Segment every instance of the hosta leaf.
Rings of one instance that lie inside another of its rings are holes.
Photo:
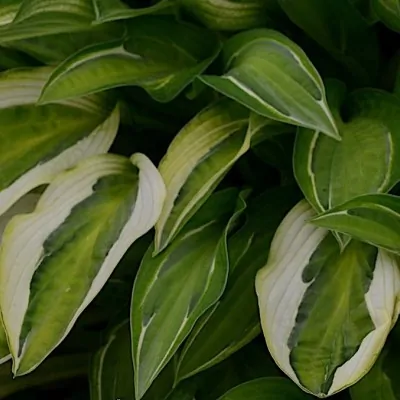
[[[130,160],[121,156],[104,154],[89,158],[53,180],[40,199],[34,212],[28,215],[14,217],[5,230],[0,250],[0,300],[2,308],[2,316],[13,360],[13,371],[15,375],[23,375],[35,369],[65,337],[71,329],[79,316],[99,292],[130,245],[152,227],[157,219],[164,199],[165,188],[159,173],[150,160],[140,154],[133,155]]]
[[[83,48],[100,42],[104,42],[122,38],[124,33],[124,27],[115,23],[92,26],[78,32],[59,33],[52,35],[40,36],[11,42],[6,44],[11,48],[17,49],[25,53],[46,64],[56,65],[62,62],[70,56]],[[62,42],[62,46],[58,45]]]
[[[0,43],[8,42],[16,40],[65,32],[70,32],[80,30],[89,27],[95,16],[92,1],[88,0],[23,0],[14,18],[11,22],[0,27]]]
[[[353,400],[363,400],[368,398],[368,400],[398,400],[393,388],[391,380],[384,370],[384,361],[387,356],[386,351],[382,353],[373,367],[366,376],[353,386],[350,388],[351,398]]]
[[[16,215],[19,214],[31,212],[34,208],[38,200],[39,195],[34,193],[29,193],[20,199],[6,212],[0,216],[0,244],[1,242],[1,238],[6,227],[11,218]],[[5,332],[2,326],[0,326],[0,364],[6,361],[10,358],[10,354],[8,346]]]
[[[400,253],[400,197],[383,194],[374,194],[357,197],[312,219],[312,223],[318,226],[324,227],[348,234],[358,239],[383,248],[392,252]]]
[[[218,300],[225,288],[228,272],[227,233],[232,222],[243,210],[245,206],[243,200],[239,201],[238,209],[234,211],[238,191],[231,189],[214,194],[191,220],[182,232],[166,250],[153,258],[153,246],[151,246],[142,261],[133,289],[131,313],[133,359],[135,370],[136,399],[140,399],[163,368],[171,358],[187,336],[200,316]]]
[[[210,29],[225,31],[236,31],[264,26],[268,20],[268,12],[270,0],[247,0],[243,1],[229,0],[222,2],[215,0],[181,0],[181,5],[185,10]]]
[[[119,86],[136,85],[142,87],[155,99],[162,102],[170,101],[180,93],[198,75],[204,71],[217,55],[220,47],[218,39],[214,33],[195,26],[173,20],[165,17],[146,16],[135,19],[129,24],[126,39],[97,44],[86,48],[70,57],[56,69],[45,86],[40,101],[46,103],[68,98],[80,96]]]
[[[132,18],[144,15],[163,13],[173,11],[177,1],[171,0],[161,0],[152,5],[147,7],[133,8],[129,7],[120,0],[93,0],[96,13],[96,22],[100,23],[110,21]]]
[[[191,120],[177,135],[171,143],[166,154],[160,163],[159,168],[167,187],[167,196],[161,216],[156,225],[155,251],[159,252],[168,245],[184,225],[206,200],[238,158],[249,149],[252,135],[248,128],[249,111],[229,99],[224,99],[207,107]]]
[[[14,68],[25,67],[29,65],[35,65],[35,60],[32,59],[25,54],[22,53],[13,49],[8,48],[0,47],[0,71]]]
[[[292,186],[268,191],[248,204],[246,224],[228,240],[230,267],[230,275],[227,286],[223,296],[217,306],[201,319],[197,323],[188,338],[179,358],[177,376],[179,380],[195,374],[220,362],[245,345],[260,333],[260,327],[257,300],[254,288],[254,281],[256,273],[266,262],[268,258],[268,248],[276,229],[284,216],[289,210],[295,201],[297,193]]]
[[[14,20],[23,1],[24,0],[2,0],[1,4],[0,5],[0,26],[6,25],[10,23]]]
[[[400,180],[400,105],[396,97],[382,91],[371,89],[365,89],[353,93],[346,104],[350,112],[345,123],[340,121],[340,132],[342,139],[339,143],[316,131],[300,129],[297,135],[294,151],[294,172],[298,183],[307,199],[318,212],[323,212],[357,196],[370,193],[387,192]],[[342,97],[340,86],[332,87],[332,97]],[[333,98],[331,108],[338,109],[340,100]]]
[[[130,344],[130,334],[129,319],[119,324],[111,331],[105,344],[96,354],[92,361],[90,377],[90,384],[91,400],[134,399],[134,387],[132,359]]]
[[[223,51],[225,73],[221,76],[203,75],[201,79],[216,90],[237,101],[263,116],[283,122],[315,129],[335,138],[339,138],[335,123],[326,102],[324,85],[317,71],[301,48],[281,33],[272,30],[262,29],[256,29],[237,34],[226,42]]]
[[[355,383],[367,373],[374,363],[385,342],[386,338],[398,316],[400,291],[400,274],[396,258],[389,253],[358,241],[351,241],[342,252],[333,236],[326,230],[315,226],[307,221],[316,214],[307,202],[302,200],[284,219],[273,240],[267,265],[257,274],[256,283],[262,328],[271,354],[281,369],[303,389],[319,397],[330,396]]]
[[[372,0],[372,4],[374,9],[380,20],[390,28],[400,33],[400,0]]]
[[[232,389],[219,398],[218,400],[241,400],[245,399],[252,400],[262,400],[266,399],[283,400],[305,400],[313,398],[307,395],[299,389],[291,382],[287,379],[278,377],[274,378],[270,378],[261,378],[244,383]]]
[[[368,23],[348,0],[326,0],[322,2],[318,0],[279,0],[280,4],[290,19],[325,49],[337,60],[348,68],[350,80],[357,80],[362,84],[368,84],[376,78],[379,65],[379,50],[376,32],[370,28]]]
[[[107,152],[113,142],[119,126],[119,113],[118,106],[110,113],[109,105],[103,102],[101,97],[84,98],[77,101],[38,107],[34,104],[37,100],[44,82],[49,75],[50,70],[46,67],[36,69],[27,69],[11,70],[0,74],[0,118],[1,122],[0,141],[0,148],[8,150],[0,153],[0,164],[2,173],[0,180],[0,214],[7,210],[17,199],[34,188],[42,184],[48,183],[60,172],[71,167],[82,159],[97,154]]]

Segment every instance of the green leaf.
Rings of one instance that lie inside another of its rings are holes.
[[[207,75],[201,77],[202,81],[209,85],[216,90],[246,106],[257,113],[269,118],[283,122],[310,128],[317,129],[334,138],[339,139],[337,128],[326,102],[324,85],[317,71],[301,48],[281,33],[272,30],[262,29],[256,29],[237,34],[225,43],[223,53],[225,72],[221,77],[217,76]]]
[[[244,383],[232,389],[219,398],[218,400],[244,400],[242,399],[255,400],[273,399],[276,400],[305,400],[313,398],[307,395],[299,389],[292,383],[288,379],[277,377],[275,378],[261,378]]]
[[[213,30],[230,31],[237,31],[264,26],[269,21],[268,14],[270,0],[247,0],[243,1],[229,0],[222,2],[215,0],[181,0],[181,5],[183,9],[195,17],[200,22],[208,28]]]
[[[372,0],[372,5],[374,9],[380,20],[390,28],[400,33],[400,0]]]
[[[400,179],[400,105],[396,97],[388,93],[373,89],[366,89],[354,92],[347,101],[346,106],[349,111],[346,122],[339,121],[340,132],[342,139],[339,143],[316,131],[300,129],[296,138],[293,160],[295,177],[305,196],[317,212],[323,212],[355,197],[369,193],[388,192]],[[338,110],[344,96],[343,87],[339,84],[333,82],[327,96],[331,98],[331,108]],[[337,110],[337,119],[341,118]]]
[[[70,56],[88,46],[96,44],[100,42],[105,42],[122,38],[125,30],[124,26],[114,23],[109,23],[100,25],[92,26],[76,32],[61,33],[43,36],[37,36],[30,38],[21,40],[13,41],[7,44],[10,48],[17,49],[25,53],[46,64],[56,65],[62,62]]]
[[[383,366],[384,361],[387,355],[385,350],[380,356],[374,366],[364,378],[350,388],[351,398],[353,400],[362,400],[366,399],[371,400],[398,400],[398,397],[394,393],[391,381],[385,372]]]
[[[0,179],[0,215],[5,211],[19,198],[37,186],[48,183],[59,173],[73,166],[79,161],[89,156],[107,152],[116,136],[119,124],[119,110],[117,105],[110,114],[110,106],[101,95],[79,99],[78,101],[42,106],[35,105],[41,89],[51,70],[45,66],[44,68],[11,70],[0,74],[0,119],[2,123],[2,128],[0,134],[0,148],[8,150],[0,153],[0,164],[2,172]]]
[[[52,181],[40,199],[33,213],[14,217],[5,230],[0,250],[0,300],[2,307],[2,317],[13,359],[13,371],[15,375],[23,375],[35,369],[67,335],[80,315],[102,288],[125,252],[134,241],[151,229],[159,215],[165,195],[165,187],[157,170],[147,157],[140,154],[133,155],[130,160],[121,156],[104,154],[89,158],[62,174]]]
[[[167,250],[152,258],[153,246],[150,247],[143,260],[134,284],[131,311],[131,321],[133,358],[135,373],[136,399],[141,398],[190,332],[200,316],[216,302],[223,293],[226,283],[229,267],[227,249],[227,233],[236,217],[243,211],[245,205],[242,198],[239,202],[238,209],[234,211],[238,191],[231,189],[214,194],[191,220]]]
[[[312,219],[312,224],[341,232],[363,241],[396,253],[400,253],[400,198],[396,196],[383,194],[374,194],[357,197],[328,211]]]
[[[268,262],[256,277],[256,289],[258,296],[262,328],[271,354],[280,368],[296,383],[305,390],[319,397],[330,396],[352,385],[365,375],[373,365],[399,313],[400,275],[396,258],[389,253],[358,241],[351,241],[342,252],[333,236],[327,231],[308,222],[315,214],[311,207],[306,201],[302,201],[287,215],[275,234],[271,247]]]
[[[129,319],[118,325],[111,331],[105,344],[95,355],[92,362],[90,377],[90,400],[97,400],[134,399],[134,389],[133,370],[130,343],[130,332]]]
[[[292,186],[268,191],[249,203],[247,210],[247,219],[245,225],[229,239],[228,243],[230,266],[230,276],[223,296],[217,306],[201,319],[197,323],[189,336],[181,353],[177,369],[177,380],[182,380],[222,361],[251,341],[260,333],[260,327],[257,300],[254,288],[254,280],[257,272],[266,262],[268,258],[268,248],[276,229],[284,216],[293,205],[296,198],[297,192]]]
[[[21,5],[23,1],[24,0],[2,0],[2,1],[0,5],[0,27],[4,25],[10,24],[15,18]]]
[[[97,44],[86,48],[71,56],[56,69],[44,87],[40,100],[42,104],[102,91],[113,87],[135,85],[142,87],[156,100],[162,102],[168,102],[174,98],[201,73],[205,70],[218,54],[220,49],[219,41],[215,33],[185,23],[181,23],[167,17],[144,16],[133,20],[127,27],[126,39]]]
[[[303,30],[333,57],[347,68],[350,81],[353,85],[355,79],[361,85],[368,85],[376,79],[379,66],[379,48],[376,33],[353,5],[347,0],[326,0],[322,2],[318,0],[279,0],[282,7],[291,20]]]
[[[71,32],[87,28],[89,27],[95,17],[93,6],[91,1],[85,0],[23,0],[18,10],[13,19],[9,18],[9,23],[0,27],[0,43],[5,43],[11,41],[65,32]]]
[[[0,47],[0,71],[14,68],[25,67],[29,65],[35,65],[35,60],[32,59],[25,54],[10,48]]]
[[[186,125],[181,130],[172,141],[165,156],[160,162],[159,169],[167,188],[167,197],[160,218],[156,224],[155,251],[158,253],[168,246],[184,225],[207,199],[233,165],[250,147],[252,133],[247,129],[249,118],[249,111],[229,99],[223,99],[205,108]]]
[[[165,13],[173,12],[175,10],[176,2],[175,0],[161,0],[150,6],[137,8],[132,8],[128,6],[120,0],[92,0],[96,11],[96,23],[101,23],[105,22],[138,17],[143,15]]]

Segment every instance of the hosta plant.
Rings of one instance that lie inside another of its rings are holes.
[[[400,400],[397,372],[400,365],[400,150],[400,1],[394,0],[2,0],[0,10],[0,399],[133,400],[303,400],[330,397],[340,400]]]

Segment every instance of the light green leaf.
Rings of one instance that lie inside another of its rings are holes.
[[[351,80],[365,86],[371,84],[377,77],[379,65],[379,47],[376,33],[349,0],[301,0],[278,0],[283,9],[290,19],[328,52],[334,58],[347,68]]]
[[[243,200],[239,200],[238,209],[234,212],[238,191],[230,189],[214,194],[190,221],[181,233],[167,249],[159,255],[152,257],[153,246],[151,246],[142,261],[133,289],[131,312],[131,321],[133,358],[135,373],[136,399],[141,398],[190,332],[200,316],[218,300],[225,288],[229,267],[227,249],[227,233],[235,219],[243,210],[245,206]]]
[[[222,2],[218,0],[181,0],[180,3],[185,10],[210,29],[225,31],[237,31],[265,26],[268,21],[268,13],[270,0],[247,0],[243,1],[231,0],[227,0]]]
[[[2,0],[2,1],[0,5],[0,27],[4,25],[10,24],[15,18],[21,5],[23,1],[24,0]]]
[[[44,87],[40,100],[41,104],[84,95],[119,86],[137,85],[143,88],[155,99],[161,102],[168,102],[174,98],[201,73],[205,70],[218,54],[220,49],[218,37],[214,33],[192,25],[181,23],[166,17],[145,16],[135,19],[128,25],[126,39],[97,44],[86,48],[70,57],[56,69]]]
[[[374,9],[380,20],[390,28],[400,33],[400,0],[372,0],[372,4]]]
[[[34,208],[39,198],[39,195],[35,193],[29,193],[20,199],[6,212],[0,216],[0,244],[1,242],[1,238],[6,227],[12,217],[19,214],[31,212]],[[2,325],[0,325],[0,365],[10,359],[10,352],[8,346],[6,335]]]
[[[0,164],[2,173],[0,180],[0,215],[5,211],[19,198],[37,186],[48,183],[59,173],[73,166],[79,161],[89,156],[107,152],[116,136],[119,124],[119,110],[117,105],[113,111],[102,96],[96,96],[80,99],[76,101],[38,107],[34,104],[37,100],[44,82],[52,69],[45,68],[11,70],[0,74],[0,119],[2,123],[0,134],[0,147],[8,151],[0,153]]]
[[[65,32],[71,32],[83,29],[88,28],[94,19],[95,15],[92,2],[88,0],[23,0],[13,20],[9,16],[8,23],[0,27],[0,43],[5,43],[11,41]]]
[[[137,17],[144,15],[173,12],[175,10],[176,2],[175,0],[161,0],[150,6],[137,8],[132,8],[119,0],[91,0],[93,1],[96,13],[96,23],[102,23],[108,21],[112,21]]]
[[[362,241],[369,243],[395,253],[400,253],[400,198],[396,196],[381,194],[374,194],[357,197],[326,212],[312,219],[313,224],[347,234]]]
[[[232,389],[219,398],[218,400],[263,400],[267,399],[282,400],[305,400],[313,398],[307,395],[299,389],[287,379],[278,377],[274,378],[270,378],[261,378],[244,383]]]
[[[41,197],[34,212],[27,215],[14,217],[5,230],[0,250],[0,301],[3,320],[13,360],[13,371],[15,375],[22,375],[34,370],[67,335],[80,315],[99,292],[130,245],[152,227],[158,218],[165,195],[165,187],[157,170],[148,158],[140,154],[133,155],[130,160],[121,156],[104,154],[89,158],[54,179]]]
[[[184,225],[207,199],[233,165],[250,147],[252,133],[247,129],[249,117],[249,111],[229,99],[223,99],[205,108],[186,125],[182,129],[171,143],[166,154],[160,163],[159,169],[167,188],[167,197],[159,220],[156,225],[155,249],[157,253],[163,250],[179,232]]]
[[[48,65],[57,65],[69,57],[69,56],[86,47],[101,42],[105,42],[122,38],[125,31],[124,26],[114,23],[109,23],[89,27],[76,32],[61,33],[43,36],[36,36],[28,39],[13,41],[6,44],[10,48],[17,49]]]
[[[295,177],[305,196],[317,212],[323,212],[355,197],[370,193],[388,192],[400,179],[400,104],[395,96],[385,92],[373,89],[355,91],[349,98],[346,104],[349,113],[345,122],[339,121],[340,132],[342,139],[339,143],[316,131],[300,129],[296,138],[293,160]],[[328,95],[330,99],[331,109],[335,109],[338,121],[340,117],[338,111],[344,97],[343,87],[339,84],[333,82],[329,88]]]
[[[97,352],[92,361],[90,377],[90,400],[97,400],[134,399],[134,387],[132,359],[130,343],[130,331],[129,320],[126,320],[115,327],[109,334],[107,341],[101,349]]]
[[[254,280],[257,272],[268,260],[268,248],[276,229],[284,216],[294,204],[298,192],[292,187],[288,187],[267,191],[249,203],[247,210],[247,219],[245,225],[229,239],[228,243],[230,266],[230,275],[226,289],[218,305],[198,321],[188,338],[180,355],[177,370],[177,379],[182,380],[214,365],[225,359],[255,338],[260,332],[260,326],[256,295],[254,288]]]
[[[280,368],[303,389],[319,397],[330,396],[353,384],[363,377],[374,364],[399,313],[400,275],[396,258],[389,253],[358,241],[351,241],[342,252],[330,232],[307,222],[316,215],[307,201],[302,201],[287,215],[275,234],[266,266],[257,274],[256,289],[258,296],[262,328],[271,354]]]
[[[336,139],[340,139],[336,126],[325,99],[325,90],[322,80],[317,71],[301,48],[281,33],[266,29],[256,29],[237,34],[226,42],[223,51],[225,73],[221,77],[217,76],[207,75],[201,77],[202,81],[225,95],[234,99],[257,113],[269,118],[283,122],[306,127],[316,129]]]

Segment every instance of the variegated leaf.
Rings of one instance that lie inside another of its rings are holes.
[[[159,220],[156,225],[155,249],[157,253],[163,250],[179,232],[184,225],[207,199],[238,158],[249,149],[251,140],[252,132],[247,129],[249,117],[249,112],[243,107],[228,99],[223,99],[207,107],[191,120],[177,135],[171,143],[166,154],[160,163],[159,169],[167,188],[167,197]]]
[[[322,47],[326,50],[325,57],[332,57],[345,67],[351,83],[362,87],[370,86],[375,82],[378,75],[380,50],[376,30],[372,29],[356,8],[351,2],[355,0],[307,0],[277,0],[289,18]]]
[[[340,139],[335,122],[326,102],[324,85],[317,71],[302,49],[284,35],[276,31],[265,29],[254,29],[236,35],[226,42],[223,51],[225,73],[221,77],[217,76],[207,75],[201,77],[202,81],[209,85],[216,90],[235,100],[263,116],[283,122],[319,130],[324,133],[336,139]]]
[[[225,1],[213,0],[181,0],[182,6],[185,10],[210,29],[224,31],[237,31],[265,26],[268,21],[268,12],[271,2],[267,0],[248,0],[244,1],[230,0]]]
[[[374,364],[399,313],[400,283],[400,273],[396,258],[389,253],[358,241],[351,241],[341,253],[337,242],[329,232],[308,222],[315,214],[311,207],[306,201],[302,201],[287,215],[276,233],[271,246],[268,264],[257,274],[256,283],[262,328],[271,354],[280,368],[295,382],[306,391],[320,397],[327,397],[353,384],[363,377]]]
[[[219,303],[197,322],[187,340],[179,358],[177,369],[177,380],[182,380],[221,362],[255,338],[261,331],[259,319],[256,294],[254,288],[254,281],[256,273],[266,262],[268,258],[268,249],[274,233],[282,219],[296,201],[298,194],[294,187],[286,187],[267,191],[250,202],[246,211],[247,218],[245,225],[229,239],[228,243],[230,270],[227,286]]]
[[[388,192],[400,179],[400,104],[395,96],[385,92],[373,89],[368,89],[356,91],[350,96],[345,104],[349,112],[346,122],[341,121],[338,110],[342,103],[345,95],[343,86],[336,82],[331,82],[328,93],[330,100],[331,107],[335,112],[342,140],[338,142],[331,139],[317,131],[299,129],[296,140],[293,159],[295,177],[305,196],[317,212],[323,212],[355,197],[370,193]]]
[[[4,25],[10,24],[15,18],[21,5],[23,1],[24,0],[2,0],[2,1],[0,5],[0,27]]]
[[[96,13],[96,23],[103,23],[108,21],[112,21],[137,17],[150,14],[161,14],[174,12],[178,2],[174,0],[160,0],[154,4],[147,7],[133,8],[130,7],[121,0],[92,0],[93,2]]]
[[[13,359],[13,371],[15,375],[23,375],[35,369],[66,336],[82,312],[99,292],[130,245],[152,227],[158,218],[165,195],[164,184],[155,166],[142,154],[134,154],[130,160],[121,156],[104,154],[89,158],[53,180],[40,199],[33,213],[14,217],[5,229],[0,250],[0,300],[2,317]]]
[[[0,74],[0,118],[1,122],[0,147],[8,150],[0,153],[0,165],[2,173],[0,180],[0,214],[7,210],[16,200],[37,186],[48,183],[59,173],[71,167],[81,160],[89,156],[107,152],[116,136],[120,120],[118,105],[112,110],[103,96],[93,96],[59,104],[40,106],[35,105],[43,85],[51,72],[51,68],[44,68],[11,70]]]
[[[11,41],[65,32],[71,32],[88,28],[95,18],[95,13],[91,0],[22,0],[14,17],[11,21],[11,14],[8,20],[9,24],[3,24],[0,28],[0,43],[6,43]]]
[[[372,4],[374,9],[380,20],[390,28],[400,33],[400,0],[372,0]]]
[[[347,234],[357,239],[385,249],[392,252],[400,254],[400,197],[384,194],[374,194],[357,197],[326,212],[312,219],[313,224],[343,233]]]
[[[188,335],[201,315],[217,301],[224,291],[229,269],[227,249],[227,234],[232,224],[246,206],[241,198],[235,212],[238,191],[232,189],[215,193],[189,222],[181,233],[167,249],[153,258],[153,246],[151,246],[142,261],[133,289],[131,312],[132,347],[135,372],[135,381],[136,399],[141,399],[152,383]]]
[[[106,342],[94,356],[91,363],[90,380],[90,400],[134,399],[134,387],[132,358],[130,342],[130,330],[129,319],[117,325],[109,334]]]
[[[0,216],[0,244],[1,242],[1,238],[6,227],[9,222],[13,216],[20,214],[28,213],[32,211],[35,207],[40,195],[36,193],[29,193],[23,197],[16,202],[7,212]],[[0,327],[0,364],[10,359],[10,352],[8,346],[6,335],[2,325]]]
[[[220,49],[219,40],[215,33],[186,23],[177,22],[173,18],[150,16],[144,16],[133,20],[128,24],[126,39],[97,44],[86,48],[71,56],[56,69],[44,87],[40,100],[42,104],[102,91],[113,87],[134,85],[142,87],[155,99],[162,102],[170,101],[174,98],[201,73],[205,70],[218,54]]]

